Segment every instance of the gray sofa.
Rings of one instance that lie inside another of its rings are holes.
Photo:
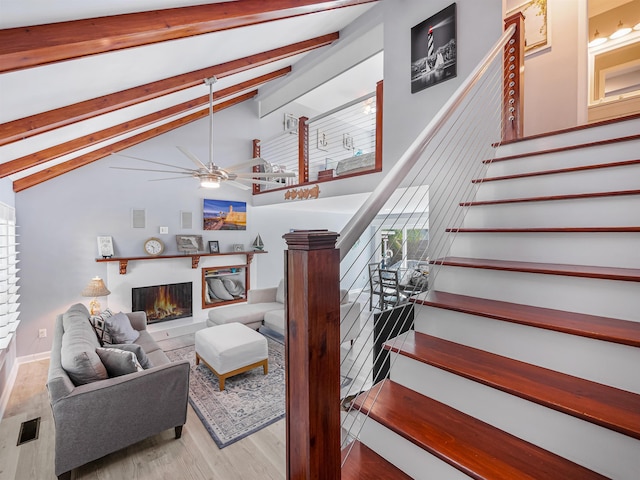
[[[70,371],[69,362],[81,358],[92,361],[98,367],[95,354],[100,342],[89,320],[89,312],[83,304],[76,304],[63,314],[56,316],[47,385],[55,426],[55,472],[59,479],[70,479],[73,469],[173,427],[176,439],[181,436],[182,427],[186,421],[189,378],[189,361],[171,362],[146,330],[146,316],[144,312],[135,312],[127,314],[132,327],[140,333],[135,343],[141,346],[149,362],[146,369],[127,374],[76,385],[72,378],[78,379],[76,374],[69,375],[62,364]]]

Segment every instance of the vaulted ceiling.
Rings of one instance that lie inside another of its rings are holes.
[[[249,0],[202,2],[183,0],[113,0],[106,2],[27,0],[3,0],[0,6],[0,166],[0,179],[8,176],[17,192],[208,115],[208,89],[203,80],[214,75],[218,80],[215,89],[215,111],[256,97],[259,89],[290,77],[298,62],[311,53],[317,54],[340,40],[340,31],[375,5],[376,0]]]

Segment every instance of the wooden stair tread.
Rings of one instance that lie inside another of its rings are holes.
[[[640,190],[622,190],[624,191],[599,192],[561,195],[546,196],[517,198],[494,200],[466,202],[461,202],[459,206],[464,206],[468,207],[517,203],[538,202],[583,199],[620,196],[635,195],[640,194]]]
[[[625,226],[621,227],[538,227],[516,228],[447,228],[445,232],[468,233],[640,233],[640,226]]]
[[[437,291],[430,291],[425,299],[411,299],[414,303],[515,323],[575,335],[632,346],[640,348],[640,322],[636,322],[604,317],[526,305]]]
[[[411,331],[385,343],[385,348],[419,361],[491,387],[635,438],[640,439],[640,395],[509,358],[425,334]]]
[[[390,380],[385,380],[375,385],[368,393],[363,393],[355,399],[355,406],[375,420],[437,457],[473,478],[499,480],[525,479],[548,480],[562,478],[598,479],[607,478],[521,439]]]
[[[560,152],[606,145],[627,141],[631,141],[640,139],[640,135],[630,135],[630,136],[614,138],[591,142],[577,144],[543,150],[539,150],[518,154],[511,155],[487,160],[484,160],[483,163],[490,163],[510,160],[527,157]]]
[[[559,264],[497,260],[456,257],[444,257],[444,258],[431,261],[432,264],[450,266],[506,271],[568,276],[636,282],[640,280],[640,269],[626,268]]]
[[[488,177],[480,179],[473,179],[471,183],[480,183],[525,178],[531,177],[575,172],[593,170],[597,169],[610,168],[640,164],[640,159],[633,160],[605,163],[601,164],[587,165],[548,170],[544,170],[494,177]]]
[[[411,480],[410,476],[406,474],[365,445],[355,439],[352,445],[345,447],[342,452],[342,464],[341,479],[344,480],[377,479]]]

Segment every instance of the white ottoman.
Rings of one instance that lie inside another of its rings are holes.
[[[224,390],[225,384],[225,379],[243,372],[262,366],[265,376],[268,372],[268,348],[266,338],[254,330],[240,323],[231,323],[207,328],[196,332],[195,339],[196,365],[202,361],[219,378],[220,391]]]

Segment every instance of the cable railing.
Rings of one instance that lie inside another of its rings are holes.
[[[310,119],[305,123],[309,128],[309,180],[314,181],[318,179],[321,172],[331,178],[358,171],[374,170],[375,166],[376,138],[376,92],[371,93]]]
[[[260,157],[264,159],[267,163],[260,168],[265,172],[270,173],[292,172],[296,173],[296,177],[286,177],[279,179],[272,179],[271,181],[277,183],[281,183],[281,185],[261,185],[261,191],[271,190],[300,183],[299,176],[298,143],[298,138],[297,131],[291,130],[287,130],[275,136],[265,140],[260,141]]]
[[[440,260],[447,255],[456,232],[462,226],[466,209],[460,205],[472,200],[479,185],[470,180],[483,178],[490,160],[505,131],[503,121],[512,122],[518,113],[503,109],[509,98],[509,70],[504,67],[502,52],[505,48],[509,59],[510,40],[517,29],[511,25],[497,43],[407,150],[340,234],[337,245],[340,250],[341,264],[341,288],[349,290],[353,309],[359,309],[360,320],[358,337],[347,349],[343,344],[341,356],[341,446],[348,449],[351,442],[359,437],[368,417],[352,400],[359,395],[367,398],[379,390],[370,388],[378,381],[386,381],[386,374],[398,357],[381,347],[383,343],[395,337],[394,348],[401,348],[406,338],[405,332],[412,327],[413,306],[409,298],[418,299],[425,297],[436,282]]]

